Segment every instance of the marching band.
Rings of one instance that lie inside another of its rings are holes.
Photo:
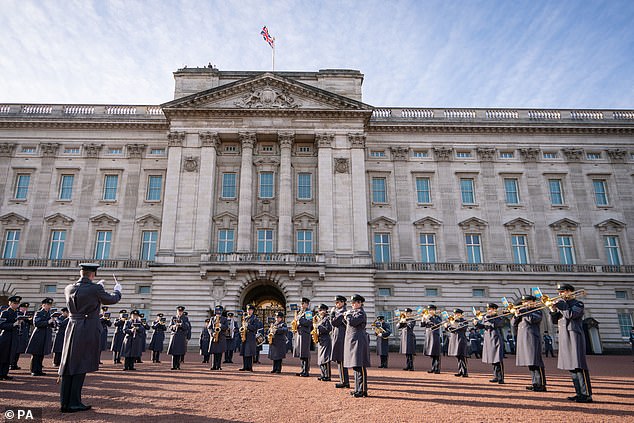
[[[372,324],[376,341],[376,352],[380,359],[379,368],[387,368],[392,322],[400,331],[400,352],[406,356],[406,371],[413,371],[416,346],[415,327],[418,321],[426,333],[423,353],[431,359],[430,374],[440,374],[443,331],[448,337],[448,355],[456,357],[458,365],[457,377],[468,377],[467,361],[468,353],[467,330],[482,332],[482,362],[493,365],[492,383],[504,384],[504,337],[502,329],[508,325],[507,318],[516,336],[517,348],[516,365],[528,367],[532,383],[525,388],[534,392],[547,392],[540,327],[546,310],[558,328],[559,340],[558,368],[570,371],[575,392],[569,399],[576,402],[592,402],[592,390],[585,354],[585,340],[582,327],[583,303],[577,298],[585,294],[584,290],[577,291],[569,284],[558,285],[558,296],[551,299],[536,288],[515,303],[502,298],[504,310],[494,303],[487,304],[485,314],[473,308],[473,319],[468,320],[463,309],[455,308],[452,315],[432,304],[424,308],[397,310],[395,319],[389,322],[380,314]],[[350,388],[348,369],[354,372],[354,388],[350,393],[355,398],[368,397],[368,380],[367,369],[370,365],[369,336],[366,331],[367,317],[363,307],[365,299],[357,293],[350,298],[351,308],[346,308],[347,298],[341,295],[334,297],[334,308],[322,303],[313,313],[308,298],[301,298],[301,306],[291,305],[294,315],[289,328],[281,311],[268,320],[266,330],[255,313],[256,307],[249,303],[239,322],[233,320],[234,313],[225,311],[222,306],[216,306],[212,317],[206,320],[200,339],[200,352],[206,364],[212,356],[212,370],[221,370],[222,355],[226,354],[224,363],[231,363],[236,338],[240,341],[243,364],[239,371],[253,371],[253,359],[261,344],[268,343],[268,357],[273,363],[271,373],[282,373],[282,363],[286,356],[289,331],[293,332],[293,356],[300,359],[301,370],[296,376],[309,377],[312,344],[316,346],[320,374],[317,380],[331,382],[331,362],[336,363],[338,370],[337,388]],[[12,380],[8,370],[20,369],[17,365],[21,344],[32,323],[35,327],[24,350],[31,355],[31,375],[43,376],[43,357],[54,351],[54,365],[59,367],[67,326],[70,320],[68,308],[52,310],[53,298],[42,299],[40,310],[29,316],[28,306],[19,296],[12,296],[0,314],[0,380]],[[115,365],[121,363],[121,357],[125,357],[124,370],[136,370],[134,366],[144,350],[147,325],[138,310],[120,310],[118,318],[111,321],[107,306],[102,308],[99,317],[99,349],[104,351],[105,339],[102,334],[112,325],[115,329],[110,347]],[[172,355],[172,370],[180,370],[191,331],[191,324],[183,306],[178,306],[169,323],[160,312],[151,326],[153,333],[149,344],[153,363],[159,363],[167,330],[171,332],[167,354]],[[543,340],[549,339],[552,348],[552,337],[545,332]]]

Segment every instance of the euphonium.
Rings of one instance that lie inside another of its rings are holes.
[[[313,328],[311,331],[312,339],[315,344],[317,344],[319,340],[319,332],[318,328],[319,322],[319,316],[315,315],[313,319]]]
[[[268,334],[268,341],[269,345],[272,344],[273,340],[273,338],[277,330],[276,324],[272,323],[271,322]]]
[[[221,316],[217,315],[215,317],[214,328],[213,341],[214,343],[218,343],[219,339],[219,335],[221,330],[220,317]]]
[[[374,328],[376,337],[377,336],[381,336],[382,337],[385,332],[385,330],[381,325],[381,324],[378,320],[371,324],[371,326]]]
[[[242,342],[246,342],[247,334],[247,317],[245,316],[243,316],[242,323],[242,325],[239,330]]]
[[[295,310],[293,322],[292,320],[291,325],[291,330],[293,333],[297,333],[298,329],[298,324],[299,326],[298,319],[298,314],[297,310]]]

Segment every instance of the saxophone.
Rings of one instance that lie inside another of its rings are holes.
[[[293,322],[292,320],[291,325],[291,329],[292,333],[297,333],[298,329],[298,324],[299,326],[298,319],[298,314],[297,310],[295,310]]]
[[[315,315],[313,318],[313,328],[311,331],[312,339],[315,344],[317,344],[319,340],[319,333],[318,326],[320,322],[319,316]]]
[[[247,334],[247,316],[243,316],[242,321],[242,325],[239,330],[242,342],[246,342]]]
[[[220,320],[220,316],[218,315],[215,316],[214,328],[213,341],[214,343],[218,343],[219,341],[219,336],[221,329]]]
[[[269,345],[273,343],[273,338],[277,330],[277,326],[273,323],[271,323],[270,326],[268,333],[268,341]]]

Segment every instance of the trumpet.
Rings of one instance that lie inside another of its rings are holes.
[[[268,343],[271,344],[272,344],[273,340],[273,338],[277,330],[277,326],[273,323],[271,323],[269,328],[268,335]]]
[[[580,289],[568,294],[563,295],[559,293],[555,298],[551,298],[547,295],[542,295],[539,302],[535,302],[527,303],[526,305],[522,304],[522,306],[518,308],[513,306],[513,311],[509,310],[513,314],[517,317],[519,317],[535,311],[544,309],[548,308],[552,310],[553,306],[561,301],[565,301],[569,299],[574,299],[588,295],[584,289]]]

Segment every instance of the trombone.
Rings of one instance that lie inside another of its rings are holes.
[[[512,307],[512,312],[510,309],[509,313],[513,314],[518,317],[528,314],[532,312],[549,308],[562,301],[569,299],[575,299],[578,297],[582,297],[587,295],[586,289],[580,289],[566,295],[559,294],[555,297],[551,298],[547,295],[542,295],[538,302],[529,303],[518,308],[516,307]],[[517,309],[518,313],[514,313]]]

